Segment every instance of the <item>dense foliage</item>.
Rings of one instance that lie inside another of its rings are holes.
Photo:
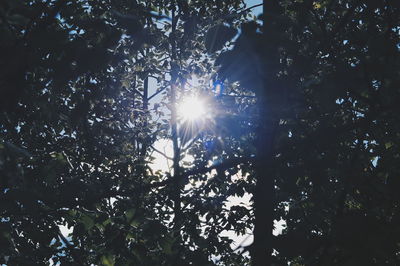
[[[201,226],[198,219],[190,218],[192,228],[183,229],[183,217],[178,220],[180,205],[180,191],[185,182],[183,175],[155,172],[150,168],[152,145],[159,138],[171,138],[183,145],[182,137],[176,134],[176,100],[188,90],[183,86],[192,75],[205,76],[212,67],[212,60],[203,56],[206,52],[205,41],[207,29],[224,22],[227,17],[243,7],[239,0],[224,3],[179,1],[170,3],[162,1],[142,2],[62,1],[5,1],[1,3],[1,79],[2,97],[0,162],[1,180],[1,263],[14,265],[57,263],[120,265],[179,264],[193,263],[203,265],[210,262],[211,257],[230,252],[227,240],[220,243],[221,249],[216,250],[198,231]],[[175,146],[174,171],[180,168],[180,146]],[[72,230],[69,236],[60,231],[60,225]],[[238,15],[230,18],[231,23],[244,16],[238,11]],[[218,241],[218,235],[214,233],[209,238]],[[150,104],[150,98],[156,98],[156,104]],[[176,179],[182,185],[176,186]],[[172,122],[168,113],[172,113]]]
[[[400,54],[400,5],[395,1],[264,1],[264,15],[253,19],[242,1],[132,1],[4,0],[0,7],[0,262],[9,265],[57,264],[66,265],[248,265],[312,265],[394,265],[399,263],[400,232],[399,223],[399,146]],[[207,103],[208,113],[199,122],[181,121],[178,112],[180,100],[195,92]],[[225,236],[228,231],[243,236],[253,232],[254,244],[232,248],[232,240]],[[154,160],[161,156],[171,164],[167,172],[155,169]],[[281,235],[272,235],[273,221],[282,219],[287,223]],[[154,147],[164,139],[171,145],[172,156]],[[252,195],[251,202],[239,203],[239,198]]]
[[[394,1],[266,1],[264,8],[264,26],[257,26],[251,23],[243,25],[243,33],[233,49],[220,56],[221,72],[232,80],[239,80],[243,86],[255,91],[258,96],[261,117],[258,122],[263,124],[256,131],[273,144],[262,146],[270,150],[258,152],[264,166],[257,169],[257,185],[255,196],[256,217],[255,240],[251,251],[254,265],[264,265],[272,248],[277,251],[273,260],[278,266],[290,262],[294,265],[394,265],[399,263],[398,191],[399,128],[398,107],[399,95],[400,37],[399,26],[400,4]],[[283,218],[288,226],[281,235],[272,238],[270,232],[265,233],[262,228],[272,217],[276,219]],[[273,189],[274,199],[263,195]],[[273,206],[267,207],[267,200],[275,202]]]

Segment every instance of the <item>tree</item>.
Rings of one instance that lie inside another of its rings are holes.
[[[2,16],[1,30],[6,37],[2,42],[2,68],[1,165],[2,228],[1,233],[2,250],[1,257],[2,263],[15,264],[47,263],[51,259],[55,262],[85,264],[108,260],[108,253],[90,254],[84,249],[90,232],[96,230],[105,234],[126,221],[114,222],[117,215],[110,210],[110,197],[117,193],[134,193],[138,187],[132,177],[143,172],[143,168],[131,167],[139,157],[136,147],[141,139],[136,138],[143,129],[139,127],[132,128],[129,124],[133,112],[130,103],[136,100],[133,93],[121,86],[124,73],[118,70],[128,66],[119,60],[126,57],[117,49],[124,28],[110,26],[117,21],[107,8],[95,2],[89,6],[87,2],[53,1],[46,3],[39,1],[22,2],[6,1],[1,4]],[[62,235],[58,225],[73,226],[74,231],[71,238]],[[131,197],[131,205],[136,206],[139,197]],[[120,4],[119,9],[131,9],[135,7]],[[131,29],[131,33],[140,32],[141,28]],[[109,239],[108,246],[116,239]],[[141,199],[139,204],[147,204]]]
[[[240,0],[222,4],[193,2],[189,5],[181,0],[167,5],[164,1],[143,2],[61,1],[36,1],[17,3],[7,1],[1,4],[2,14],[1,30],[7,38],[2,43],[2,113],[1,118],[2,142],[0,147],[1,163],[2,218],[1,223],[2,263],[15,264],[46,263],[50,260],[64,264],[170,264],[209,261],[211,254],[219,253],[211,246],[205,246],[205,240],[196,232],[184,231],[180,214],[181,197],[180,192],[187,176],[181,171],[179,146],[175,143],[174,175],[170,177],[151,172],[149,152],[158,136],[168,136],[168,122],[152,122],[151,115],[163,117],[161,110],[150,110],[149,99],[164,93],[172,108],[172,139],[177,142],[175,97],[184,90],[180,88],[192,73],[200,75],[212,66],[208,59],[203,58],[205,26],[223,22],[232,9],[240,9]],[[157,79],[160,89],[151,94],[149,85],[150,79]],[[59,230],[60,225],[69,226],[73,231],[68,237]],[[190,244],[184,243],[189,238],[185,235],[195,235]],[[202,242],[202,250],[195,250]],[[167,224],[173,216],[173,225]],[[219,9],[207,8],[217,5]]]
[[[397,227],[394,221],[397,216],[397,198],[392,196],[390,183],[397,179],[389,173],[397,172],[396,153],[390,150],[399,140],[396,129],[397,119],[391,115],[397,110],[393,104],[398,98],[399,32],[395,17],[399,15],[399,5],[391,1],[373,2],[352,1],[348,2],[305,1],[287,2],[269,1],[264,3],[263,28],[263,37],[256,32],[262,28],[252,25],[251,35],[245,33],[236,42],[235,48],[221,57],[221,69],[232,80],[239,80],[246,89],[259,89],[259,80],[264,80],[264,90],[258,92],[259,109],[264,118],[263,126],[257,132],[268,144],[264,144],[258,156],[265,167],[257,167],[257,186],[254,200],[255,214],[255,241],[250,249],[254,265],[278,264],[290,262],[299,265],[369,265],[397,264],[398,243]],[[286,221],[287,227],[283,234],[275,238],[271,234],[272,219],[281,217]],[[258,58],[263,58],[263,73],[255,76],[250,67],[259,64]],[[264,46],[259,49],[248,49],[262,42]],[[233,74],[225,69],[241,69]],[[273,248],[278,253],[270,259]],[[268,191],[271,196],[263,196]]]
[[[399,97],[399,3],[392,1],[264,1],[264,15],[250,22],[246,16],[250,10],[240,1],[63,1],[33,1],[4,1],[0,4],[1,128],[0,159],[0,262],[11,265],[58,263],[64,264],[143,265],[241,265],[249,264],[249,258],[239,253],[249,251],[251,265],[392,265],[398,263],[399,243],[397,182],[399,133],[396,101]],[[196,91],[208,104],[210,117],[200,122],[183,121],[178,112],[179,100]],[[173,142],[172,171],[165,173],[151,169],[152,152],[158,152],[153,145],[163,137]],[[222,235],[227,229],[242,235],[253,229],[254,242],[249,246],[231,250],[231,240]],[[230,201],[231,197],[252,194],[252,209]],[[281,235],[273,236],[273,220],[285,219],[287,226]],[[65,236],[59,225],[68,226],[73,232]],[[194,75],[199,79],[199,86],[189,87]],[[208,80],[213,80],[214,91],[209,89]],[[191,157],[191,163],[185,162],[185,156]]]

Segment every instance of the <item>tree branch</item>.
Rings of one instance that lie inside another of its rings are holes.
[[[255,162],[255,158],[251,157],[252,158],[234,158],[224,161],[223,162],[214,164],[208,167],[202,167],[188,170],[183,173],[183,177],[188,177],[192,175],[200,174],[204,174],[214,169],[221,170],[223,171],[243,163]]]
[[[62,233],[60,229],[58,229],[58,235],[61,240],[65,245],[66,247],[70,249],[74,248],[74,247],[66,238]]]
[[[262,6],[263,6],[263,3],[259,3],[261,4],[257,4],[247,8],[243,10],[238,13],[239,14],[246,12],[257,7]]]
[[[152,95],[148,98],[148,102],[150,100],[157,95],[165,90],[165,88],[163,88],[157,91]]]
[[[220,171],[224,171],[228,169],[244,163],[250,163],[255,162],[256,158],[254,157],[246,158],[235,158],[229,159],[220,163],[214,164],[208,167],[200,167],[187,170],[181,173],[180,178],[181,181],[188,177],[192,175],[203,174],[207,173],[215,169]],[[167,185],[171,184],[175,180],[169,177],[162,181],[150,183],[143,186],[139,187],[141,193],[145,193],[152,189],[156,188],[160,188]],[[103,198],[116,197],[118,196],[127,197],[132,196],[132,192],[128,191],[109,191],[100,196]]]
[[[159,150],[152,145],[150,147],[155,151],[160,154],[164,156],[166,159],[173,160],[173,159],[174,158],[170,157],[163,152]]]

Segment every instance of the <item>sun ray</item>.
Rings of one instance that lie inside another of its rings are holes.
[[[183,99],[183,101],[179,104],[178,109],[178,117],[184,121],[194,121],[202,118],[206,115],[206,111],[205,104],[203,100],[197,97],[193,96],[189,96],[189,97]]]

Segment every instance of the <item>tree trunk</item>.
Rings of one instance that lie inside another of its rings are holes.
[[[254,233],[254,241],[251,250],[252,265],[255,266],[268,265],[272,265],[273,237],[272,233],[273,231],[274,195],[274,178],[271,164],[273,153],[272,153],[276,124],[267,119],[262,119],[264,120],[257,133],[258,135],[256,143],[259,148],[255,167],[257,179],[256,182],[256,188],[254,194],[254,209],[255,221],[253,235]],[[261,101],[260,112],[263,118],[267,118],[270,114],[263,101]]]
[[[149,106],[148,95],[149,88],[148,79],[150,78],[146,77],[144,80],[143,95],[142,99],[143,103],[143,106],[142,106],[144,113],[144,118],[143,129],[146,130],[147,130],[148,124],[148,104]],[[149,137],[148,132],[144,132],[144,138],[142,144],[141,150],[141,154],[143,162],[146,160],[147,150],[149,141]]]
[[[176,44],[176,37],[175,33],[177,24],[178,17],[176,15],[176,8],[174,0],[172,3],[172,10],[171,14],[172,18],[172,23],[170,39],[171,45],[171,88],[170,95],[171,117],[171,131],[173,146],[173,173],[171,185],[172,197],[174,203],[173,210],[174,214],[173,223],[173,234],[175,242],[174,249],[174,254],[170,265],[178,265],[180,260],[181,240],[182,213],[181,206],[181,173],[180,160],[181,160],[179,143],[178,138],[178,129],[177,106],[177,91],[178,71],[176,61],[177,61]]]
[[[272,162],[274,154],[273,149],[273,145],[275,138],[275,132],[277,128],[279,119],[277,117],[276,110],[271,110],[271,104],[277,97],[278,86],[276,78],[276,69],[268,68],[263,65],[263,71],[262,75],[263,83],[263,88],[259,90],[257,97],[259,102],[260,126],[257,131],[256,147],[258,147],[256,164],[255,167],[257,180],[254,195],[254,211],[255,219],[253,235],[254,235],[254,241],[250,250],[251,260],[253,266],[261,266],[272,265],[273,239],[274,207],[275,203],[274,174],[272,167]],[[279,57],[278,48],[268,36],[272,36],[273,25],[270,13],[279,11],[279,6],[277,0],[264,0],[263,5],[263,43],[262,60],[264,64],[278,66],[279,62]]]

